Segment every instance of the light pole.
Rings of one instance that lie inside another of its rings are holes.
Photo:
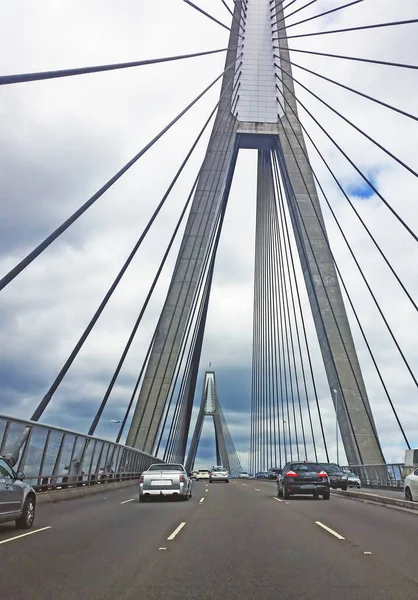
[[[335,399],[336,422],[336,449],[337,463],[339,466],[339,447],[338,426],[338,391],[334,388],[332,391],[334,395]]]
[[[283,425],[284,443],[284,448],[285,464],[287,464],[287,457],[286,440],[286,427],[284,426],[288,423],[284,420],[283,421]]]

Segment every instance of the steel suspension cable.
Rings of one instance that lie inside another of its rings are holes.
[[[138,437],[143,418],[148,405],[149,399],[149,394],[148,394],[142,414],[136,430],[134,446]],[[232,93],[232,106],[236,103],[238,96],[238,92],[240,87],[240,83],[239,79],[234,83],[234,87]],[[232,83],[232,78],[230,83],[228,84],[222,92],[220,100],[227,92],[229,88]],[[219,125],[223,124],[225,120],[225,115],[227,115],[226,110],[220,121]],[[200,177],[203,171],[204,161],[203,161],[199,171],[198,177]],[[195,245],[197,242],[197,237],[196,237],[192,248],[192,252],[194,251]],[[240,63],[235,71],[235,75],[239,70],[242,63]],[[196,264],[192,272],[194,273],[196,268]],[[199,231],[200,231],[202,219],[199,226]],[[169,323],[171,324],[173,317],[173,315]],[[177,301],[175,309],[177,308],[178,301]],[[161,360],[161,355],[158,363],[159,364]],[[219,142],[217,148],[219,151]],[[183,282],[182,287],[185,286]],[[154,377],[152,382],[154,382]],[[212,180],[215,181],[215,178]],[[189,287],[190,289],[190,282]]]
[[[301,106],[320,128],[337,148],[340,152],[357,172],[384,204],[411,236],[416,241],[418,241],[418,237],[414,232],[393,208],[382,195],[373,184],[365,175],[341,147],[306,107],[297,97],[291,89],[284,83],[283,78],[276,73],[276,77],[281,81],[282,85],[286,88],[296,101]],[[280,88],[278,85],[277,88],[280,92]]]
[[[283,27],[276,31],[273,31],[273,33],[277,33],[277,31],[281,31],[285,29],[287,30],[292,27],[308,22],[341,10],[352,6],[364,1],[365,0],[353,0],[350,2],[345,4],[316,15],[310,17],[302,20],[295,23],[287,24]]]
[[[337,184],[347,200],[350,206],[360,221],[374,245],[377,249],[409,300],[417,312],[418,310],[418,306],[405,286],[398,275],[370,230],[365,223],[360,214],[344,189],[330,168],[327,162],[323,157],[317,146],[309,136],[311,142],[327,167]],[[289,75],[293,80],[304,88],[344,120],[354,127],[357,130],[376,145],[383,150],[414,175],[418,178],[418,173],[416,172],[384,148],[350,121],[341,114],[298,81],[293,75]]]
[[[216,54],[222,52],[227,52],[227,47],[222,49],[212,50],[182,55],[143,60],[128,62],[67,69],[30,73],[6,75],[0,76],[0,85],[7,85],[28,82],[52,79],[102,72],[117,70],[162,63],[177,61],[185,59]]]
[[[335,30],[328,30],[317,32],[312,32],[303,34],[293,35],[287,36],[288,39],[306,37],[338,33],[350,32],[364,30],[368,30],[387,27],[412,24],[418,23],[418,19],[409,19],[411,20],[406,20],[394,22],[381,23],[355,27],[339,29]],[[273,38],[273,41],[278,41],[276,40],[280,38]]]
[[[291,0],[287,5],[282,7],[283,12],[284,11],[286,10],[293,4],[297,1],[299,0]],[[275,9],[276,7],[275,5],[271,10]]]
[[[198,300],[203,284],[204,278],[210,255],[210,249],[212,246],[217,226],[216,224],[213,229],[204,260],[195,294],[193,300],[191,312],[189,314],[186,330],[182,343],[182,347],[180,360],[177,362],[175,379],[172,388],[169,406],[166,412],[163,426],[160,432],[160,436],[158,444],[158,450],[161,442],[170,408],[173,398],[177,383],[178,376],[180,371],[191,327],[198,304]],[[176,436],[176,430],[178,422],[178,416],[183,395],[185,382],[186,382],[192,358],[192,351],[195,341],[194,336],[192,343],[189,349],[186,365],[186,370],[184,371],[173,417],[171,424],[168,438],[170,449]],[[224,148],[229,145],[232,134],[232,131],[229,135],[224,137]],[[166,453],[168,452],[166,442]],[[219,215],[216,221],[219,222]]]
[[[129,402],[123,419],[116,439],[116,443],[119,443],[128,419],[131,408],[144,372],[147,365],[155,338],[155,332],[150,343],[139,374],[137,379]]]
[[[260,326],[259,319],[260,309],[259,311],[260,295],[260,274],[261,270],[260,259],[260,241],[261,237],[260,230],[260,221],[258,203],[257,206],[256,226],[255,237],[255,252],[254,275],[254,297],[253,320],[253,351],[252,362],[253,368],[252,372],[254,407],[254,442],[253,440],[254,464],[253,471],[255,473],[261,470],[260,459],[260,407],[259,384],[259,371],[260,349],[259,331]]]
[[[176,450],[177,454],[183,459],[187,448],[187,437],[193,405],[195,388],[200,360],[209,302],[214,270],[218,247],[224,219],[237,156],[237,147],[235,147],[228,170],[227,176],[219,211],[219,219],[207,274],[206,279],[204,295],[201,300],[202,311],[197,332],[196,342],[193,346],[193,350],[187,382],[187,394],[185,398],[183,414],[181,416],[181,437]]]
[[[317,77],[353,93],[370,101],[413,120],[418,122],[418,116],[414,115],[395,106],[380,100],[377,98],[328,77],[322,74],[312,70],[286,58],[279,56],[280,60],[291,64],[292,65]],[[280,66],[276,64],[277,68],[281,68]],[[285,74],[290,74],[287,70]]]
[[[311,0],[306,4],[304,5],[292,12],[288,14],[282,18],[277,20],[276,25],[283,22],[287,19],[308,7],[313,4],[317,2],[317,0]],[[275,31],[271,32],[275,34]]]
[[[283,241],[278,235],[278,249],[279,263],[281,294],[283,305],[283,315],[285,335],[286,358],[287,359],[290,393],[292,405],[293,420],[295,435],[295,439],[297,459],[300,460],[300,456],[299,439],[297,427],[295,407],[295,397],[293,385],[293,379],[290,352],[289,337],[290,337],[289,333],[290,317],[288,313],[287,290],[287,286],[284,267],[283,251],[282,247]]]
[[[318,463],[318,458],[309,399],[306,376],[303,359],[298,321],[294,295],[294,287],[298,294],[298,284],[294,264],[292,250],[288,233],[285,229],[284,220],[284,206],[283,195],[279,178],[275,154],[272,152],[272,160],[273,168],[276,184],[276,196],[280,226],[279,227],[279,234],[283,242],[285,249],[286,264],[287,276],[290,283],[290,293],[298,348],[299,360],[300,363],[309,420],[315,459]],[[303,425],[301,402],[299,401],[300,416],[303,429]],[[305,454],[307,457],[306,442],[305,435],[303,431]],[[293,268],[291,273],[290,266],[290,261]],[[302,311],[301,304],[298,309]],[[300,396],[298,391],[298,397],[300,401]]]
[[[240,16],[240,21],[238,21],[238,20],[234,14],[234,13],[229,7],[225,1],[226,0],[221,0],[222,3],[228,11],[232,17],[232,18],[238,26],[240,31],[241,27],[245,32],[245,23],[246,25],[245,18],[243,24],[241,23],[241,19],[243,19],[242,14]]]
[[[130,335],[103,399],[101,404],[89,430],[88,435],[93,435],[113,388],[130,348],[149,302],[176,237],[198,182],[197,176],[194,184],[176,226],[153,282],[142,307],[136,322]],[[203,134],[213,117],[220,103],[222,96],[221,97],[211,112],[204,125],[186,156],[166,194],[165,198],[168,196],[187,163],[191,155],[195,149]]]
[[[197,306],[196,302],[202,285],[203,285],[203,277],[209,258],[209,250],[211,247],[215,235],[216,225],[212,232],[211,237],[206,254],[206,257],[204,261],[196,294],[195,293],[194,307],[193,312]],[[171,424],[169,438],[172,435],[173,425],[178,417],[178,412],[183,391],[183,385],[186,380],[185,377],[185,373],[183,373],[183,377],[179,395],[178,396],[174,417]],[[174,385],[172,389],[172,394],[170,400],[170,406],[172,401],[177,379],[183,358],[177,363],[177,371]],[[224,136],[224,142],[223,147],[226,148],[229,144],[233,134],[233,130],[226,136]],[[239,87],[239,83],[236,81],[237,89],[232,101],[233,106],[237,100],[237,94]],[[187,334],[184,339],[184,343],[182,353],[182,358],[186,347]],[[164,428],[161,431],[159,443],[160,445],[164,429]],[[188,364],[191,359],[191,354],[189,349]],[[212,182],[211,192],[215,183],[215,178]],[[224,153],[223,165],[225,164],[226,154]],[[222,171],[223,167],[218,172]],[[166,420],[165,418],[164,427],[165,425]],[[191,320],[190,325],[191,327]]]
[[[270,423],[273,427],[274,463],[270,467],[277,466],[277,436],[276,425],[277,419],[276,410],[276,403],[277,399],[274,374],[275,374],[274,364],[275,358],[275,341],[274,337],[275,325],[275,315],[273,305],[273,287],[272,283],[273,275],[272,238],[272,233],[274,214],[271,205],[274,204],[274,200],[271,200],[269,193],[268,228],[266,242],[268,245],[267,259],[268,267],[268,279],[267,277],[268,290],[267,294],[268,300],[268,307],[269,321],[268,330],[269,362],[268,366],[269,378],[270,418]],[[273,188],[272,193],[275,193]]]
[[[320,277],[321,283],[324,290],[338,331],[343,344],[345,346],[329,297],[317,261],[316,257],[313,251],[312,245],[307,233],[306,226],[301,213],[298,203],[292,198],[288,197],[289,207],[292,221],[295,223],[295,233],[298,237],[300,241],[303,239],[301,224],[308,240],[310,250],[314,259],[316,268]],[[339,388],[342,392],[342,395],[345,402],[339,375],[332,353],[331,354],[335,375],[337,379]],[[276,153],[281,173],[285,168],[281,161],[280,151],[278,146]],[[308,265],[308,260],[307,249],[303,246],[302,242],[298,245],[301,247],[304,259]],[[328,335],[324,324],[322,314],[319,312],[323,328],[329,345]],[[314,287],[311,274],[310,273],[312,290],[318,303],[317,293]],[[354,438],[355,443],[358,454],[362,461],[361,454],[357,439]],[[354,431],[350,414],[347,410],[347,413],[350,425],[352,431]],[[353,373],[359,390],[360,388],[355,373]],[[363,395],[360,390],[360,395],[364,403]],[[351,366],[352,372],[354,367]],[[345,348],[346,355],[348,353]]]
[[[344,234],[344,239],[351,254],[371,296],[379,312],[392,339],[395,344],[402,359],[416,386],[418,387],[418,382],[407,359],[406,358],[382,310],[379,303],[376,298],[358,261],[347,239]],[[320,123],[312,115],[301,102],[297,100],[295,94],[284,84],[292,95],[308,113],[311,117],[327,135],[333,142],[333,139],[326,131]],[[344,154],[352,164],[352,161]],[[338,225],[337,219],[332,213]],[[300,123],[299,117],[296,117],[299,122]],[[383,197],[379,194],[378,194],[381,199]],[[342,228],[339,228],[342,234]],[[339,148],[335,141],[334,143]],[[321,227],[323,227],[321,223]],[[414,237],[416,237],[414,233]],[[284,97],[286,103],[285,97]]]
[[[302,326],[305,350],[307,355],[310,373],[318,415],[324,446],[328,463],[329,461],[328,450],[325,435],[322,417],[317,389],[312,362],[311,353],[309,346],[307,333],[301,300],[301,296],[296,273],[295,263],[292,252],[290,252],[291,263],[292,267],[293,279],[294,279],[300,319]],[[285,210],[284,193],[282,187],[282,183],[279,176],[279,169],[277,157],[273,152],[273,162],[275,174],[278,203],[281,223],[284,225],[285,237],[289,249],[291,248],[290,233],[291,224],[288,224],[288,218]],[[310,408],[307,394],[308,411],[310,415]],[[315,442],[313,432],[313,444],[315,448]]]
[[[8,284],[28,266],[62,234],[104,194],[117,181],[174,125],[221,79],[226,72],[232,68],[241,57],[242,52],[231,64],[227,66],[221,74],[214,80],[167,125],[143,148],[110,179],[87,201],[22,260],[0,280],[0,290],[4,289]]]
[[[221,98],[212,111],[191,147],[164,195],[147,224],[135,245],[93,316],[76,345],[46,394],[41,401],[32,416],[32,420],[39,420],[68,371],[98,320],[107,304],[135,256],[148,232],[165,203],[171,192],[212,118],[221,100]],[[95,428],[106,403],[108,398],[105,398],[97,417],[94,420],[91,428]],[[129,346],[134,339],[130,340]],[[142,310],[140,317],[142,318]]]
[[[192,364],[194,350],[196,343],[205,306],[211,257],[214,249],[216,232],[219,225],[221,214],[219,210],[216,225],[213,230],[210,243],[208,246],[203,266],[201,272],[199,285],[199,293],[196,293],[193,305],[193,317],[190,321],[190,327],[196,311],[198,308],[198,315],[195,324],[191,343],[189,347],[188,355],[185,368],[183,374],[180,389],[178,395],[175,412],[170,429],[169,437],[170,443],[167,445],[170,459],[173,457],[175,444],[176,445],[179,433],[179,427],[181,426],[180,417],[184,399],[184,391]],[[185,336],[184,351],[186,347],[188,337]],[[179,371],[181,367],[181,362],[179,362]],[[202,294],[200,292],[203,288]]]
[[[302,49],[286,47],[278,45],[279,46],[273,46],[274,49],[284,50],[292,52],[302,53],[312,55],[319,56],[342,59],[380,65],[387,66],[409,69],[414,70],[418,70],[418,65],[379,60],[375,59],[371,59],[362,57],[357,57],[346,55],[342,55]]]
[[[213,178],[212,182],[211,191],[213,188],[213,186],[218,184],[220,180],[221,172],[219,170],[217,178]],[[204,231],[208,230],[208,224],[203,221],[201,217],[199,227],[199,232],[202,227],[202,223],[203,225]],[[235,98],[237,98],[237,94],[239,87],[239,82],[236,82],[237,88],[235,92]],[[198,236],[196,236],[193,245],[192,252],[197,242]],[[230,141],[233,133],[233,129],[231,126],[231,130],[229,139]],[[195,273],[197,267],[197,263],[196,263],[192,272]],[[222,117],[222,121],[227,113],[226,110]],[[153,416],[155,414],[156,406],[154,406]],[[188,283],[188,289],[190,289],[191,282]],[[179,321],[176,332],[180,325],[180,321]],[[167,365],[164,372],[165,374],[167,370]],[[179,297],[176,304],[176,308],[179,300]],[[173,348],[170,353],[170,357],[173,350]],[[138,435],[139,429],[139,424],[137,433]],[[233,104],[237,101],[233,100]],[[148,395],[147,404],[149,399]],[[161,355],[159,361],[159,363],[161,359]],[[183,281],[182,288],[184,284]],[[215,181],[217,182],[215,185]]]
[[[278,255],[278,250],[277,231],[273,229],[272,242],[273,266],[273,289],[275,301],[276,323],[276,343],[275,345],[278,349],[278,369],[277,369],[280,382],[280,396],[279,413],[281,416],[279,422],[279,432],[281,427],[283,431],[283,435],[281,435],[283,442],[284,458],[284,462],[287,463],[286,435],[286,429],[285,425],[289,423],[288,412],[287,409],[287,421],[285,421],[285,396],[288,410],[287,388],[284,381],[284,366],[285,360],[284,351],[282,319],[282,300],[280,294],[279,276]],[[289,430],[288,443],[290,439],[290,428]]]
[[[274,218],[275,214],[274,209],[274,197],[273,200],[273,209],[270,209],[270,226],[269,239],[270,261],[270,266],[271,298],[271,312],[273,316],[272,339],[273,357],[272,355],[273,387],[274,402],[276,413],[275,422],[277,418],[277,432],[279,452],[279,461],[281,467],[282,465],[281,440],[280,425],[282,420],[280,414],[279,395],[278,372],[279,368],[277,358],[277,345],[279,338],[277,295],[276,260],[274,237],[277,233],[274,228]]]
[[[370,407],[366,406],[361,387],[358,381],[357,375],[353,366],[344,341],[327,289],[326,289],[322,274],[319,268],[316,256],[313,250],[311,241],[308,235],[305,223],[300,208],[299,204],[292,199],[291,206],[292,210],[297,209],[300,221],[302,225],[309,244],[310,250],[314,259],[316,268],[320,277],[322,286],[324,291],[341,341],[351,369],[358,390],[361,398],[372,429],[377,437],[377,433],[371,412]],[[341,277],[340,273],[322,223],[314,205],[310,191],[296,157],[292,146],[288,138],[287,133],[284,128],[285,134],[293,156],[311,203],[314,209],[316,216],[321,228],[329,250],[337,270],[337,274]],[[338,384],[345,402],[343,390],[336,366],[334,361],[334,368],[336,376],[338,380]],[[347,416],[349,420],[351,429],[354,431],[349,411],[346,409]],[[358,444],[357,439],[355,439],[356,445],[360,458],[361,454]],[[321,313],[320,314],[322,325],[325,331],[325,325],[323,321]],[[312,288],[316,297],[317,295],[312,281]],[[303,250],[306,256],[306,250],[303,246]],[[306,262],[309,260],[305,257]],[[280,161],[279,153],[278,157]]]
[[[183,0],[184,2],[202,14],[225,29],[231,32],[231,28],[226,25],[211,15],[189,0]],[[241,37],[242,37],[240,33],[236,33]]]
[[[128,339],[119,361],[107,389],[100,406],[94,418],[91,426],[88,432],[89,437],[93,435],[99,422],[101,416],[106,405],[115,383],[119,375],[125,360],[136,334],[145,312],[153,293],[177,235],[180,227],[182,223],[191,200],[191,194],[185,204],[179,218],[157,271],[134,326]],[[197,184],[197,178],[193,187],[195,188]]]
[[[313,428],[307,389],[307,385],[301,349],[300,340],[299,329],[294,298],[294,293],[293,286],[296,286],[296,282],[290,271],[290,264],[289,255],[293,258],[291,245],[286,243],[285,228],[284,228],[282,211],[284,210],[284,206],[282,194],[280,186],[280,181],[276,181],[276,210],[279,218],[277,223],[278,235],[282,242],[283,252],[283,270],[286,265],[286,274],[288,285],[285,289],[285,297],[289,322],[290,339],[293,365],[295,376],[296,390],[302,434],[305,457],[308,461],[305,429],[302,408],[301,394],[299,384],[298,371],[296,359],[294,336],[292,321],[289,315],[293,312],[294,327],[299,351],[299,357],[301,368],[302,379],[303,381],[310,425],[311,429],[314,452],[317,458],[316,446],[314,438]],[[274,167],[273,163],[274,157],[272,153],[272,167],[274,172]],[[291,305],[292,311],[290,309],[289,296],[290,294]]]
[[[376,360],[365,333],[357,312],[339,268],[334,258],[328,241],[327,243],[330,251],[333,258],[337,273],[340,279],[361,333],[381,383],[391,407],[401,432],[408,447],[409,443],[401,423],[398,416],[392,400]],[[320,189],[330,211],[351,253],[351,247],[348,242],[321,183],[316,174],[315,170],[310,166],[314,177]],[[305,150],[300,143],[298,138],[289,119],[288,123],[309,165],[309,158]],[[294,115],[298,120],[299,124],[312,142],[313,140],[300,121],[295,111]],[[286,102],[293,112],[292,106]],[[352,254],[353,258],[357,264],[357,260]],[[313,147],[317,148],[315,143]],[[368,285],[367,279],[365,282]]]
[[[287,421],[283,420],[283,426],[286,422],[288,433],[288,443],[290,456],[290,460],[293,460],[293,452],[291,432],[289,401],[289,392],[286,369],[285,337],[284,331],[285,327],[284,320],[284,300],[282,291],[280,261],[280,253],[279,249],[280,241],[277,237],[277,231],[274,238],[275,242],[275,253],[277,257],[276,267],[277,271],[276,272],[278,288],[279,309],[280,321],[280,337],[281,357],[280,361],[283,380],[282,394],[284,392],[286,403],[286,417]],[[286,438],[284,437],[285,462],[287,462]]]

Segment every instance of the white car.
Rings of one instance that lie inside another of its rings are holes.
[[[206,479],[208,480],[210,476],[210,471],[206,469],[202,469],[197,471],[195,476],[196,480],[202,480]]]
[[[248,472],[241,472],[238,474],[238,478],[243,478],[248,479],[249,477],[249,476]]]
[[[404,483],[404,487],[405,499],[409,501],[418,501],[418,469],[417,469],[405,477]]]
[[[348,472],[343,475],[342,480],[346,480],[347,482],[348,487],[355,487],[359,489],[361,488],[361,481],[359,477],[354,473],[350,472]]]

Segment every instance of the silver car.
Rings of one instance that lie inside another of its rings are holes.
[[[192,482],[183,465],[179,464],[165,463],[158,463],[150,466],[147,471],[144,471],[140,477],[139,484],[139,502],[143,502],[157,496],[160,497],[169,496],[188,501],[192,496]]]
[[[209,483],[212,483],[216,481],[222,481],[228,483],[229,483],[229,474],[227,470],[222,466],[214,466],[211,471],[209,475]]]
[[[34,523],[36,500],[36,494],[33,488],[22,480],[26,476],[21,472],[15,472],[4,459],[0,457],[0,523],[15,521],[17,527],[21,529],[30,529]]]

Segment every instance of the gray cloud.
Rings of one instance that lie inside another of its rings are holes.
[[[0,270],[3,274],[103,184],[223,69],[223,55],[169,65],[2,88],[0,107],[3,125],[0,136]],[[218,85],[83,217],[0,295],[0,345],[8,350],[0,358],[0,412],[28,417],[58,372],[164,192],[217,98]],[[228,34],[183,3],[138,1],[123,3],[123,11],[110,0],[68,3],[47,1],[40,6],[25,0],[2,11],[4,33],[0,38],[0,69],[4,74],[130,60],[225,46]],[[218,374],[219,393],[234,439],[244,459],[248,448],[251,369],[255,188],[255,154],[246,150],[239,159],[219,251],[200,371],[212,360]],[[203,155],[207,134],[145,243],[45,415],[45,421],[80,431],[88,429],[147,291]],[[416,317],[319,159],[308,143],[312,163],[382,305],[415,370],[418,364],[417,344],[411,332],[416,329]],[[324,210],[332,247],[409,436],[418,444],[416,390],[380,321],[326,208]],[[365,172],[375,174],[379,189],[416,232],[418,225],[415,179],[301,89],[300,97]],[[295,68],[294,75],[407,162],[416,163],[415,123]],[[406,71],[295,54],[292,60],[412,112],[416,111],[418,85]],[[414,26],[400,28],[290,40],[293,47],[409,62],[418,50]],[[123,415],[165,296],[175,258],[174,249],[97,433],[104,436],[116,436],[109,420]],[[417,298],[416,247],[377,198],[352,199],[413,294]],[[402,460],[403,444],[355,323],[352,327],[377,424],[388,460]],[[294,28],[299,33],[358,24],[400,18],[398,6],[376,0]],[[335,454],[333,409],[312,322],[308,323],[330,451]],[[304,122],[345,186],[357,185],[358,176],[301,109]],[[201,6],[226,22],[229,17],[221,3],[200,0]],[[203,460],[209,459],[214,447],[208,428],[201,449]],[[402,19],[414,17],[414,0],[402,2]],[[319,11],[313,4],[303,15],[309,17]],[[324,0],[324,10],[338,5],[334,0]]]

